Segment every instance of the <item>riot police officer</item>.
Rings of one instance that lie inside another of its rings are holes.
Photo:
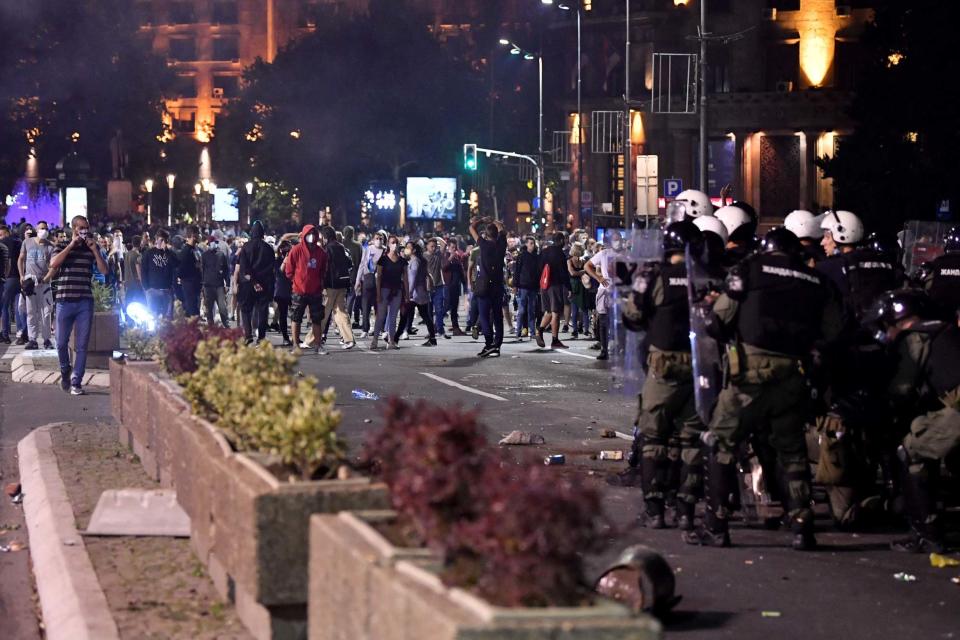
[[[960,310],[960,228],[955,227],[948,232],[944,239],[944,255],[940,256],[926,265],[927,277],[924,282],[924,286],[932,301],[938,305],[946,313],[956,316]]]
[[[729,546],[728,518],[730,514],[729,496],[736,491],[734,465],[736,446],[753,432],[763,432],[776,452],[781,471],[786,477],[788,513],[794,535],[793,548],[800,550],[815,548],[809,472],[804,432],[810,394],[802,365],[818,340],[836,338],[841,328],[839,307],[829,293],[821,275],[804,264],[799,241],[793,233],[781,227],[766,234],[760,253],[750,257],[732,270],[727,280],[726,292],[719,296],[713,308],[719,328],[733,333],[728,346],[728,380],[719,396],[706,441],[711,447],[706,485],[707,508],[704,526],[683,536],[689,544]]]
[[[636,439],[642,455],[641,476],[645,505],[645,523],[649,528],[664,529],[665,502],[669,491],[676,489],[678,520],[681,528],[692,529],[694,509],[702,487],[702,460],[700,437],[705,428],[698,417],[694,403],[689,312],[685,250],[692,243],[698,250],[703,238],[701,232],[691,221],[671,223],[663,232],[663,261],[642,274],[629,301],[625,306],[624,319],[630,329],[646,331],[648,373],[640,397]],[[675,439],[678,443],[679,457],[682,462],[678,488],[671,485],[671,448]]]
[[[800,240],[808,265],[812,266],[826,257],[823,247],[820,245],[824,232],[821,226],[822,216],[815,216],[812,212],[804,210],[796,210],[785,216],[784,227],[793,232]]]
[[[941,463],[945,461],[949,467],[960,461],[960,328],[954,323],[935,319],[936,311],[922,291],[902,290],[887,294],[876,301],[865,316],[865,326],[873,330],[878,341],[893,347],[897,361],[896,372],[888,388],[895,410],[912,409],[915,416],[919,397],[926,388],[936,397],[939,407],[912,419],[910,429],[897,453],[905,474],[905,497],[911,532],[907,538],[891,543],[893,550],[921,553],[944,552],[944,537],[937,502],[938,482]]]
[[[718,209],[715,215],[724,225],[727,230],[728,236],[726,251],[726,261],[729,266],[736,264],[755,251],[759,245],[755,235],[759,220],[755,211],[750,205],[742,202],[738,202]]]

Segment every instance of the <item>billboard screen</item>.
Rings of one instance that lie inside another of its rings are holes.
[[[237,190],[229,188],[217,188],[214,193],[213,216],[213,221],[232,222],[239,222],[239,200]]]
[[[68,226],[72,224],[72,220],[77,216],[82,216],[86,217],[88,215],[87,196],[87,189],[83,187],[67,187],[65,190],[65,216]]]
[[[407,210],[406,214],[408,219],[432,219],[455,220],[457,216],[456,196],[457,188],[457,178],[435,178],[417,177],[407,179],[407,187],[406,194]]]

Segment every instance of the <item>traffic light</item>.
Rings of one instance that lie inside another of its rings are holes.
[[[465,144],[463,148],[464,158],[464,169],[468,171],[476,171],[478,167],[477,154],[477,144]]]

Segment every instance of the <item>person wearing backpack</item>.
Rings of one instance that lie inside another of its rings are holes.
[[[352,284],[353,260],[344,245],[337,240],[334,228],[330,226],[323,226],[320,231],[328,257],[329,267],[327,271],[327,278],[324,294],[324,316],[320,326],[325,328],[332,314],[340,333],[343,343],[343,349],[353,349],[356,344],[346,306],[347,296]]]

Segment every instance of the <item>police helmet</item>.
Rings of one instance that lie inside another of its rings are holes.
[[[678,252],[684,252],[688,244],[699,243],[702,239],[702,234],[700,230],[693,222],[688,221],[672,222],[664,231],[662,241],[663,251],[665,256]]]
[[[695,218],[707,215],[712,215],[714,209],[710,199],[705,193],[697,190],[685,190],[675,198],[675,202],[681,203],[685,205],[686,215],[691,218]]]
[[[825,231],[830,231],[833,239],[837,244],[848,245],[858,244],[864,238],[864,227],[862,221],[854,213],[847,211],[840,210],[827,212],[821,223],[821,228]]]
[[[725,245],[728,240],[729,235],[725,224],[719,218],[712,216],[703,216],[694,220],[694,223],[697,227],[704,235],[713,234],[719,237]]]
[[[876,338],[884,342],[882,334],[886,334],[884,330],[902,320],[915,316],[922,319],[929,319],[934,317],[933,306],[925,292],[917,289],[903,289],[884,293],[875,299],[863,316],[863,325],[874,330]]]
[[[900,244],[895,236],[874,232],[869,235],[865,242],[866,246],[870,249],[886,256],[890,256],[894,257],[898,256],[901,250]]]
[[[948,231],[944,238],[944,250],[948,253],[956,253],[960,252],[960,227],[954,227]]]
[[[784,223],[784,227],[790,230],[800,239],[820,239],[823,235],[823,230],[820,226],[822,220],[822,216],[815,216],[812,212],[804,210],[795,210],[786,216]]]
[[[791,231],[784,227],[779,227],[770,231],[765,235],[761,245],[761,251],[765,254],[780,253],[792,256],[796,256],[802,253],[803,248],[798,237]]]
[[[730,205],[741,209],[747,213],[755,223],[759,221],[759,216],[755,209],[747,202],[738,200],[731,203]]]
[[[741,241],[753,235],[756,230],[756,219],[752,217],[747,211],[740,207],[735,205],[728,205],[718,210],[715,215],[724,225],[728,231],[728,240]]]

